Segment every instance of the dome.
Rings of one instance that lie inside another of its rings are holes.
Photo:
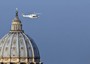
[[[12,33],[11,32],[7,34],[1,39],[0,46],[0,59],[4,59],[2,60],[4,61],[0,60],[2,62],[20,62],[18,61],[23,62],[27,62],[28,59],[30,62],[40,62],[40,57],[38,49],[36,45],[33,40],[24,33],[22,32],[18,33],[20,32],[14,33],[16,32]]]
[[[40,60],[40,56],[39,51],[37,46],[33,40],[32,38],[25,34],[23,30],[22,31],[22,26],[21,22],[18,17],[18,11],[16,11],[16,16],[12,22],[11,28],[10,32],[5,35],[1,40],[0,38],[0,63],[12,63],[16,64],[20,63],[27,64],[41,64]]]

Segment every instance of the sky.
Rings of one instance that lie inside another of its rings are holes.
[[[15,16],[15,9],[18,8],[19,12],[19,17],[22,22],[23,26],[23,29],[27,35],[28,33],[28,35],[33,38],[37,45],[39,49],[41,57],[41,61],[45,64],[90,64],[90,0],[0,0],[0,34],[0,38],[2,38],[5,34],[9,32],[11,24],[12,21]],[[41,13],[40,16],[40,18],[36,19],[23,18],[21,14],[23,13],[28,14],[32,12],[36,12]]]

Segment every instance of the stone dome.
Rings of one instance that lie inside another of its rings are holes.
[[[40,61],[40,56],[39,51],[37,46],[33,40],[32,38],[25,34],[23,30],[22,31],[22,26],[21,22],[18,17],[18,11],[16,11],[16,16],[12,22],[11,29],[9,33],[5,35],[1,40],[0,38],[0,63],[12,63],[16,64],[20,63],[27,64],[42,64]]]

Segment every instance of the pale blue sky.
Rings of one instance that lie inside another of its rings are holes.
[[[17,7],[19,9],[19,13],[20,19],[22,22],[25,33],[32,37],[38,46],[41,55],[41,59],[44,63],[45,64],[90,64],[90,0],[1,0],[0,3],[0,37],[2,37],[7,33],[9,32],[11,23],[13,18],[14,18],[15,14],[15,8]],[[21,15],[22,13],[26,13],[27,14],[31,12],[37,12],[41,13],[40,18],[38,19],[32,20],[27,18],[23,18]]]

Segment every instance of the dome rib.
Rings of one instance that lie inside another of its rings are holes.
[[[1,53],[0,51],[1,55],[0,57],[3,58],[3,51],[5,43],[4,39],[5,41],[5,37],[6,38],[8,37],[6,36],[10,34],[7,34],[0,40],[0,46],[1,44],[0,48],[1,46]]]
[[[31,42],[33,46],[34,52],[34,56],[35,54],[34,58],[39,59],[40,59],[40,54],[37,46],[32,38],[27,35]]]
[[[23,36],[21,32],[20,35],[22,37],[23,45],[24,46],[20,46],[20,52],[22,47],[23,47],[23,48],[25,52],[25,55],[24,53],[25,56],[22,56],[27,58],[27,49],[25,41]],[[20,43],[21,43],[21,42],[20,41]],[[21,56],[20,55],[20,57],[21,57]]]
[[[24,44],[26,48],[27,53],[26,51],[27,57],[28,58],[29,57],[28,54],[28,49],[26,41],[24,36],[23,33],[22,33]]]
[[[19,52],[20,53],[19,51],[19,47],[18,38],[19,36],[17,32],[17,48],[18,52],[17,50],[18,56],[19,58],[20,56]]]
[[[11,59],[11,50],[13,38],[14,34],[13,33],[11,37],[12,37],[10,40],[10,57]],[[11,61],[12,60],[10,60],[10,61]]]
[[[16,43],[18,44],[18,55],[20,58],[20,49],[19,46],[20,48],[20,43]],[[16,34],[18,35],[17,42],[19,42],[19,33]],[[20,63],[20,59],[19,57],[19,61]]]
[[[31,45],[32,55],[32,60],[34,63],[34,52],[33,47],[31,43],[29,38],[23,33],[23,34],[27,39],[28,40],[30,45]]]
[[[5,51],[4,49],[7,48],[5,46],[8,40],[9,40],[10,34],[8,34],[4,42],[2,52],[2,56],[4,59],[5,55],[4,57]]]
[[[13,36],[10,42],[11,42],[11,44],[10,48],[11,46],[10,51],[10,57],[11,59],[13,55],[11,54],[13,54],[12,50],[13,52],[12,48],[13,49],[12,45],[14,44],[12,43],[14,40],[14,36],[17,34],[13,34]]]
[[[35,52],[33,52],[34,56],[33,59],[34,57],[34,62],[38,60],[37,59],[40,59],[40,54],[37,46],[32,38],[25,34],[25,35],[29,40],[31,42],[28,42],[32,44],[33,51]],[[24,33],[23,32],[23,34],[24,34]],[[39,61],[40,61],[41,60],[39,60]]]

